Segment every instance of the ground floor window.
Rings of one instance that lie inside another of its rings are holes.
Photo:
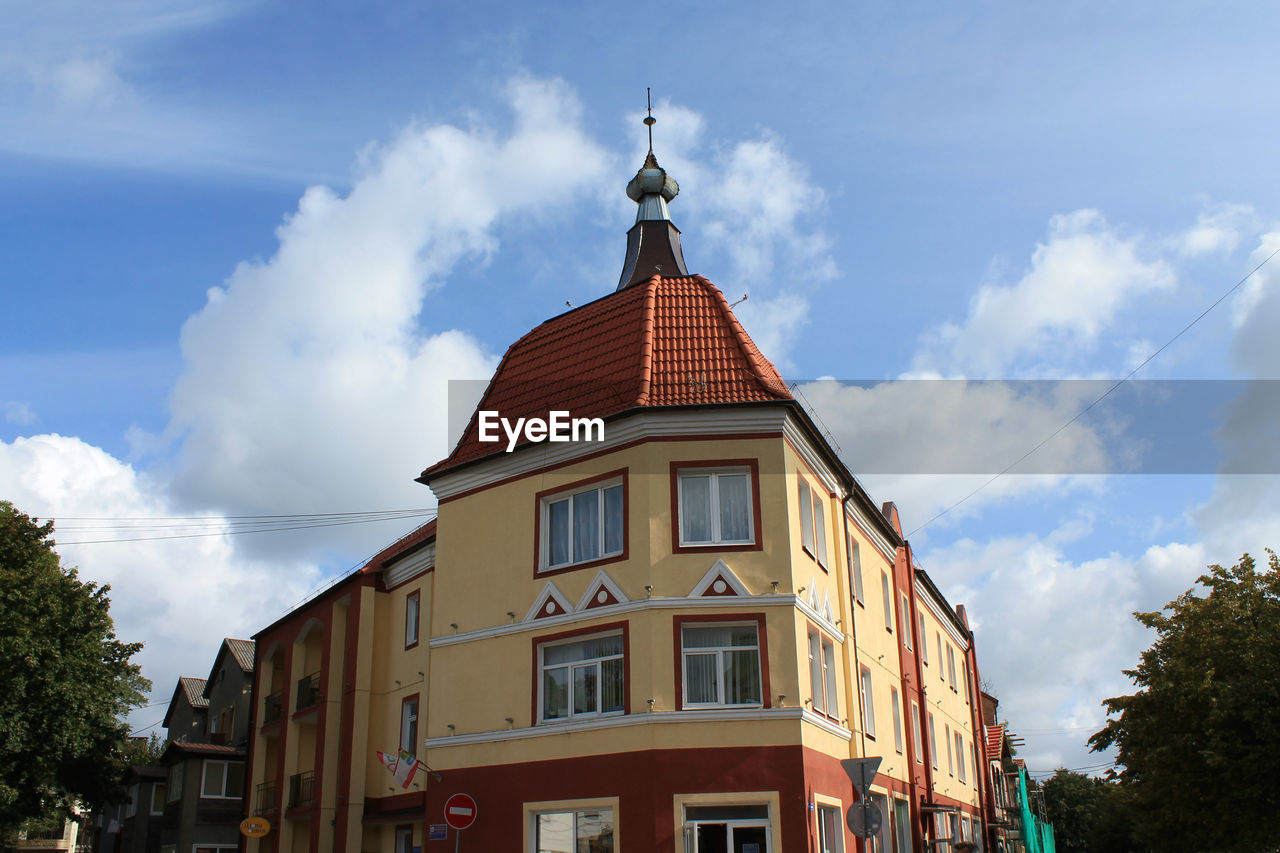
[[[768,804],[752,805],[685,805],[685,853],[772,853],[772,834]]]
[[[612,808],[596,808],[572,810],[539,812],[533,815],[534,853],[611,853],[614,849],[614,816]]]
[[[844,853],[843,836],[843,822],[840,808],[836,806],[818,805],[819,849],[820,853]]]
[[[912,841],[910,808],[907,800],[896,798],[892,802],[893,813],[892,818],[893,831],[897,846],[898,853],[908,853],[912,848]]]
[[[889,800],[883,793],[870,792],[868,796],[877,807],[881,818],[878,832],[867,840],[865,849],[870,853],[891,853],[893,841],[891,826],[891,816],[889,812]]]
[[[395,853],[413,853],[413,826],[401,826],[396,828],[395,833]]]

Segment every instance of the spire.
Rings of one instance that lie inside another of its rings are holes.
[[[643,119],[649,134],[649,151],[642,166],[626,187],[626,194],[639,205],[635,224],[628,233],[627,251],[623,269],[617,289],[620,290],[656,275],[667,276],[688,275],[682,252],[679,231],[671,221],[667,203],[675,198],[679,191],[678,183],[660,167],[652,150],[652,128],[656,120],[652,115],[651,100],[647,116]]]

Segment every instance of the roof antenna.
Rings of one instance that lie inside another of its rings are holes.
[[[744,294],[740,299],[730,304],[729,306],[730,310],[743,302],[747,301],[749,297],[748,294]]]
[[[648,139],[649,145],[648,152],[651,156],[653,154],[652,135],[652,126],[656,123],[656,119],[652,116],[651,87],[646,87],[646,95],[648,114],[643,120],[648,130]]]

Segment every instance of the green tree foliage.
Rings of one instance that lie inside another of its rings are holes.
[[[122,745],[122,755],[124,763],[128,766],[136,766],[157,765],[168,743],[167,739],[154,732],[148,737],[131,737]]]
[[[150,685],[130,659],[142,646],[117,642],[109,612],[108,587],[80,581],[75,569],[63,569],[53,546],[51,521],[42,524],[0,500],[0,835],[27,818],[66,808],[77,798],[88,804],[101,802],[114,792],[124,766],[123,747],[129,732],[121,719],[130,708],[141,704]]]
[[[1134,837],[1129,791],[1113,781],[1094,778],[1060,768],[1043,786],[1047,818],[1054,828],[1057,853],[1129,853],[1145,848]]]
[[[1139,621],[1158,632],[1154,644],[1142,654],[1138,668],[1125,671],[1139,688],[1135,694],[1106,700],[1110,721],[1089,742],[1096,751],[1115,746],[1120,780],[1133,802],[1130,812],[1138,823],[1138,836],[1160,850],[1262,851],[1280,848],[1280,788],[1274,783],[1280,773],[1280,562],[1270,550],[1268,564],[1260,571],[1248,553],[1230,568],[1214,565],[1196,583],[1207,591],[1198,595],[1195,586],[1159,612],[1134,614]]]

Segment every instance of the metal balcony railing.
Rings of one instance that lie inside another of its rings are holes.
[[[290,776],[288,808],[292,809],[314,805],[314,783],[313,772],[307,771]]]
[[[264,709],[262,725],[267,725],[280,719],[283,707],[282,691],[277,691],[266,696],[264,700]]]
[[[280,807],[279,788],[275,781],[257,784],[255,794],[255,815],[269,815],[278,812]]]
[[[320,672],[315,672],[301,678],[297,683],[297,696],[295,710],[300,711],[311,707],[320,700]]]

